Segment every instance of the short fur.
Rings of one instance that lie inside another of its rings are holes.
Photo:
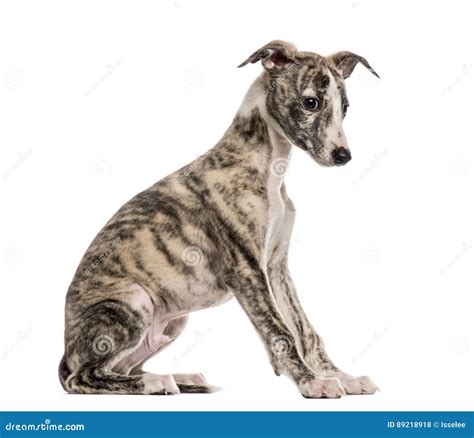
[[[319,163],[326,166],[345,164],[351,158],[341,126],[348,104],[344,81],[359,61],[374,73],[365,59],[350,52],[341,52],[326,58],[311,52],[298,52],[292,44],[281,41],[273,41],[252,54],[241,66],[261,60],[265,70],[252,85],[232,123],[218,144],[205,154],[137,195],[119,209],[94,239],[81,261],[67,293],[65,314],[65,352],[59,367],[60,382],[69,393],[142,394],[175,394],[181,392],[211,392],[214,388],[208,385],[201,374],[159,375],[141,371],[143,363],[172,342],[184,329],[189,313],[221,304],[235,297],[247,314],[264,343],[276,374],[285,374],[291,378],[305,397],[339,397],[345,393],[358,394],[375,392],[376,388],[367,377],[353,377],[339,370],[327,356],[322,341],[305,315],[288,271],[287,251],[295,214],[295,210],[284,185],[284,174],[292,144],[304,150]],[[318,108],[308,110],[308,97],[317,99]]]

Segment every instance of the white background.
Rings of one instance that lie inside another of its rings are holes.
[[[0,368],[0,409],[167,410],[207,409],[284,410],[471,410],[473,385],[473,282],[474,166],[472,119],[473,83],[472,12],[469,2],[285,1],[129,1],[35,2],[0,0],[0,270]],[[370,375],[383,391],[373,396],[349,396],[339,400],[304,400],[290,381],[274,375],[259,339],[236,301],[192,315],[189,326],[174,345],[148,363],[147,369],[158,373],[203,371],[209,382],[225,388],[215,395],[146,396],[77,396],[64,394],[57,379],[57,366],[62,354],[64,294],[85,248],[109,217],[130,197],[212,147],[230,123],[249,85],[262,69],[259,65],[236,68],[253,51],[274,38],[292,40],[299,48],[324,54],[347,49],[366,57],[381,77],[379,81],[359,65],[347,83],[351,107],[344,126],[354,158],[347,167],[324,169],[296,149],[286,181],[298,211],[290,258],[292,273],[305,308],[337,365],[350,373]]]

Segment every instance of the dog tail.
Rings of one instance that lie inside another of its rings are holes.
[[[199,385],[195,384],[180,384],[178,383],[177,385],[181,393],[213,393],[218,391],[222,389],[220,388],[212,385],[204,384]]]

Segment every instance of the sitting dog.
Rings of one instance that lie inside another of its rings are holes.
[[[325,352],[322,340],[306,317],[288,271],[287,252],[295,215],[295,208],[286,191],[283,174],[293,144],[306,152],[322,166],[342,166],[352,159],[341,124],[349,106],[346,94],[345,80],[359,62],[377,75],[364,58],[347,51],[324,57],[312,52],[300,52],[289,42],[273,41],[258,50],[238,67],[261,61],[264,70],[250,87],[232,123],[216,146],[190,164],[171,174],[137,195],[120,208],[98,234],[84,255],[67,292],[65,314],[65,352],[59,367],[60,382],[66,391],[72,393],[129,394],[170,394],[214,391],[201,374],[160,375],[142,371],[144,362],[170,344],[184,329],[189,313],[221,304],[235,297],[249,317],[265,346],[275,373],[284,374],[294,381],[302,396],[310,398],[336,398],[346,394],[374,393],[377,388],[368,377],[352,377],[335,366]]]

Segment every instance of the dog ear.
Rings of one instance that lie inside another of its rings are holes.
[[[355,67],[359,62],[363,65],[372,73],[377,77],[380,78],[379,76],[370,65],[366,59],[354,53],[347,51],[343,51],[332,54],[326,58],[332,61],[345,79],[349,77],[352,73]]]
[[[261,60],[263,68],[273,75],[285,70],[288,65],[295,62],[297,50],[295,46],[288,42],[278,40],[274,40],[253,53],[253,54],[237,67],[242,67],[250,63],[255,63]]]

